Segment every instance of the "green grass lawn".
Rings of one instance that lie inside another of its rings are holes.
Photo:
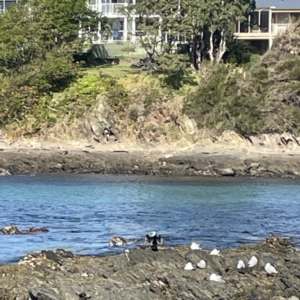
[[[112,65],[104,66],[106,65],[100,66],[87,68],[83,68],[82,71],[91,74],[97,74],[100,72],[115,77],[121,77],[125,75],[146,73],[142,70],[138,68],[133,68],[128,64],[121,64],[119,65]]]

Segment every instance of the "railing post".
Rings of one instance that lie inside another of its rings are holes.
[[[132,18],[132,42],[136,42],[136,19],[134,15]]]
[[[271,49],[273,41],[272,36],[272,9],[270,6],[269,11],[269,49]]]
[[[126,15],[124,18],[123,33],[123,40],[126,41],[127,41],[128,33],[128,19]],[[128,6],[128,2],[126,0],[124,7],[126,8]]]
[[[250,33],[251,29],[250,24],[251,20],[251,16],[249,13],[248,18],[248,33]]]

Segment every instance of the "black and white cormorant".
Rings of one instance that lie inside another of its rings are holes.
[[[145,241],[151,244],[151,247],[152,251],[158,251],[158,245],[162,245],[164,241],[161,235],[157,236],[157,235],[156,231],[153,231],[152,234],[152,236],[149,236],[148,233],[145,237]]]

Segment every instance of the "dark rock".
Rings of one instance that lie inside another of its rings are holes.
[[[86,293],[83,292],[78,295],[79,299],[80,300],[87,300],[93,298],[91,296],[87,296]]]
[[[60,256],[56,253],[50,250],[49,251],[43,250],[42,252],[41,250],[41,255],[45,258],[53,261],[60,265],[62,265],[62,263],[60,259]]]
[[[236,174],[236,172],[231,168],[226,168],[218,170],[217,170],[220,175],[223,176],[235,176]]]
[[[35,290],[28,291],[29,295],[31,300],[58,300],[63,299],[60,297],[55,293],[48,290],[44,291],[45,290],[37,290],[39,289]]]
[[[48,232],[50,231],[46,228],[45,227],[39,228],[30,227],[29,229],[20,230],[17,226],[13,225],[9,225],[0,229],[1,232],[6,235],[24,234],[32,234],[37,233]]]
[[[291,245],[289,240],[271,236],[272,238],[256,245],[248,245],[235,249],[221,250],[221,256],[210,256],[210,250],[192,250],[188,247],[169,248],[165,247],[154,253],[150,248],[145,250],[137,249],[130,249],[124,253],[114,256],[100,257],[80,256],[61,249],[27,255],[29,264],[8,266],[0,266],[0,299],[29,299],[60,300],[101,299],[131,299],[135,300],[194,299],[262,300],[279,299],[286,299],[293,296],[300,298],[300,253],[296,251],[292,252],[288,250]],[[253,268],[237,269],[237,264],[240,259],[247,263],[254,254],[258,259],[258,264]],[[184,270],[185,263],[190,262],[195,266],[201,259],[205,260],[208,268],[189,271]],[[278,273],[273,276],[268,275],[263,268],[268,261],[277,268]],[[226,283],[214,282],[209,280],[211,273],[221,274]]]
[[[126,174],[147,175],[170,176],[243,176],[268,177],[282,177],[291,176],[294,178],[300,178],[299,166],[297,156],[280,156],[275,154],[271,156],[261,157],[253,159],[251,155],[241,154],[224,154],[216,153],[204,154],[200,152],[162,158],[157,155],[151,154],[146,159],[143,153],[132,152],[92,152],[88,154],[81,151],[76,151],[68,152],[68,155],[61,155],[61,152],[39,151],[30,150],[29,152],[0,152],[0,169],[7,170],[10,174],[55,173],[84,173],[107,174]]]

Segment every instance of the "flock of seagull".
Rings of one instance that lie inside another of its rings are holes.
[[[157,235],[156,231],[153,231],[151,236],[147,235],[145,236],[144,241],[150,244],[152,251],[158,251],[158,245],[161,245],[165,242],[161,235]],[[133,243],[139,241],[137,240],[130,241],[120,236],[115,236],[110,239],[110,246],[122,246]],[[191,264],[193,263],[189,262],[185,265],[184,270],[189,271],[197,269],[195,268],[205,269],[206,269],[207,265],[204,260],[200,260],[200,262],[196,264],[196,268]],[[273,275],[278,273],[275,267],[270,264],[271,263],[266,263],[264,268],[267,274]],[[214,273],[212,273],[209,279],[212,281],[226,283],[222,276]],[[247,267],[252,268],[259,262],[256,256],[252,256],[248,262]],[[190,250],[202,250],[199,243],[192,242],[190,246]],[[246,264],[242,259],[237,262],[237,269],[241,269],[246,268]],[[210,255],[221,256],[219,249],[213,249],[210,253]]]
[[[271,263],[266,263],[265,267],[264,268],[267,273],[268,274],[272,275],[273,274],[277,274],[278,272],[275,267],[270,264]],[[212,281],[220,282],[225,283],[225,280],[221,277],[223,276],[212,273],[209,279]],[[258,260],[256,256],[252,256],[248,263],[247,262],[247,267],[252,268],[258,263]],[[191,250],[202,250],[202,249],[198,243],[194,242],[193,241],[190,247]],[[204,260],[200,260],[200,262],[195,266],[201,269],[205,269],[207,266],[205,261]],[[185,265],[184,270],[190,271],[195,269],[195,268],[191,262],[189,262]],[[239,260],[237,264],[237,269],[242,269],[246,267],[246,265],[244,261],[243,260]],[[217,249],[213,249],[210,253],[210,255],[221,256],[220,252],[221,251]]]

